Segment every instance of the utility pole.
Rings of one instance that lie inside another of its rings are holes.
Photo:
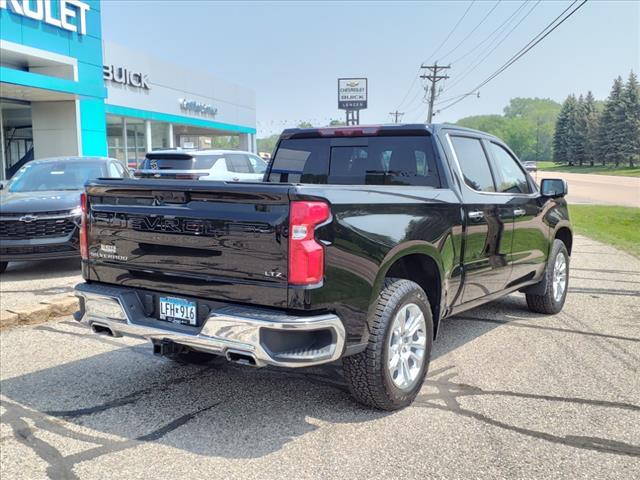
[[[436,95],[436,85],[437,81],[451,78],[447,75],[438,75],[439,71],[450,69],[450,65],[446,66],[438,66],[437,62],[433,65],[421,65],[421,68],[426,71],[420,77],[421,79],[430,80],[430,85],[425,86],[425,90],[428,90],[429,94],[429,106],[427,119],[427,123],[431,123],[433,116],[433,108]]]
[[[390,114],[393,118],[394,116],[394,123],[399,123],[399,118],[403,118],[402,117],[404,114],[404,112],[398,112],[397,108],[395,112],[389,112],[389,116]]]

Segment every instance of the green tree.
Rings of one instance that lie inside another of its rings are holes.
[[[584,145],[583,147],[585,160],[592,166],[593,166],[597,157],[597,143],[596,141],[599,117],[599,114],[596,101],[591,91],[588,92],[584,100]]]
[[[268,153],[273,154],[276,145],[280,135],[278,134],[274,134],[264,138],[259,138],[256,140],[258,152],[264,152]]]
[[[577,100],[575,106],[568,128],[568,137],[569,149],[568,153],[572,164],[581,166],[585,163],[586,157],[586,128],[587,120],[585,100],[581,94]]]
[[[634,164],[640,161],[640,85],[636,76],[632,70],[623,91],[622,99],[625,116],[621,134],[623,138],[623,154],[630,167],[633,168]]]
[[[571,164],[573,154],[572,145],[570,139],[570,134],[573,127],[573,123],[575,119],[575,113],[577,101],[574,95],[569,95],[563,103],[556,122],[553,140],[553,158],[556,163],[564,163]]]
[[[477,116],[472,116],[463,118],[458,121],[457,125],[478,130],[481,130],[499,137],[503,137],[506,122],[503,116],[499,115],[481,115]]]
[[[553,135],[555,128],[555,122],[561,109],[561,105],[553,100],[546,98],[526,98],[518,97],[510,100],[509,104],[504,109],[504,116],[508,119],[524,119],[529,121],[521,123],[522,127],[526,128],[533,141],[528,143],[529,147],[529,151],[519,155],[524,160],[539,160],[552,158],[552,151]]]
[[[539,160],[551,158],[552,154],[552,144],[555,121],[561,108],[560,104],[549,99],[533,98],[513,98],[504,109],[504,115],[484,115],[467,117],[457,121],[458,125],[488,132],[502,139],[508,143],[521,160]]]
[[[610,94],[605,103],[604,109],[600,118],[598,130],[598,153],[602,160],[603,166],[607,162],[611,162],[618,166],[624,157],[624,140],[625,108],[623,99],[624,85],[621,77],[619,76],[614,81]]]

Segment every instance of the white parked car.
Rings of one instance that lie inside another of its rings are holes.
[[[262,158],[250,152],[233,150],[208,150],[192,151],[179,149],[153,151],[148,153],[140,168],[134,172],[135,177],[213,180],[224,181],[262,181],[266,170],[267,164]]]

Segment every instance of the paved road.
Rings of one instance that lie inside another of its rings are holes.
[[[640,177],[630,177],[603,175],[537,171],[535,177],[538,182],[543,178],[563,178],[569,182],[569,194],[566,199],[571,203],[589,203],[607,205],[618,205],[636,207],[640,207]]]
[[[201,366],[183,365],[152,356],[148,345],[138,341],[92,336],[68,317],[60,322],[14,329],[1,333],[0,457],[2,478],[21,479],[56,478],[109,479],[302,478],[640,478],[640,260],[588,239],[576,238],[569,298],[564,313],[549,317],[530,314],[519,294],[447,321],[437,341],[428,379],[415,405],[397,413],[368,411],[351,402],[336,367],[292,372],[212,364]]]

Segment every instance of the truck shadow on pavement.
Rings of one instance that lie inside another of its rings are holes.
[[[237,459],[261,457],[279,450],[290,441],[320,429],[323,424],[367,422],[386,418],[395,414],[369,410],[354,403],[342,378],[339,365],[333,364],[318,368],[291,371],[272,368],[258,370],[217,362],[198,366],[182,364],[154,356],[146,343],[129,346],[121,340],[95,336],[71,321],[34,327],[59,338],[62,346],[65,336],[82,337],[83,341],[105,343],[116,348],[110,351],[2,381],[1,421],[9,426],[16,441],[28,447],[48,464],[48,475],[53,478],[76,478],[73,468],[76,464],[134,447],[142,442],[156,442],[196,454]],[[421,393],[412,408],[445,411],[530,437],[577,448],[640,458],[640,446],[598,437],[562,435],[516,425],[473,409],[464,403],[464,399],[491,395],[519,401],[525,399],[542,402],[541,408],[560,403],[617,410],[638,415],[640,406],[626,403],[542,395],[506,390],[490,390],[455,382],[455,365],[432,367]],[[433,353],[434,360],[506,323],[523,328],[551,328],[527,322],[539,317],[524,310],[522,298],[509,297],[489,306],[480,308],[444,323]],[[52,440],[56,436],[83,443],[84,448],[72,447],[69,452]],[[640,342],[637,338],[603,335],[627,342]],[[591,331],[573,330],[576,335],[594,335]],[[40,435],[39,430],[55,435]]]

